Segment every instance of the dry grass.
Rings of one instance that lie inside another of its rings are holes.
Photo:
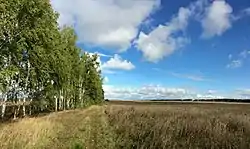
[[[107,118],[104,113],[104,107],[97,106],[93,106],[85,110],[66,111],[64,112],[53,113],[47,116],[35,118],[31,118],[23,119],[17,122],[8,124],[2,124],[0,133],[0,149],[37,149],[41,148],[56,149],[64,149],[75,148],[79,149],[84,148],[88,148],[92,149],[99,148],[105,148],[110,149],[114,148],[114,141],[112,138],[115,136],[109,126]]]
[[[117,149],[121,148],[128,149],[147,149],[169,148],[173,149],[188,148],[199,148],[204,149],[209,148],[240,148],[245,149],[250,147],[250,105],[216,104],[201,104],[161,103],[128,103],[114,103],[104,106],[93,106],[84,110],[76,110],[54,113],[43,117],[31,118],[26,118],[14,123],[0,125],[0,148],[5,149],[17,149],[21,148],[30,149],[41,149],[45,148],[50,149],[81,149],[85,148],[92,149]]]
[[[85,110],[79,110],[66,112],[62,112],[58,114],[56,113],[50,117],[51,119],[56,122],[61,124],[63,128],[57,133],[57,137],[53,138],[50,145],[47,146],[47,148],[59,149],[74,148],[103,149],[110,149],[114,148],[114,142],[113,138],[115,135],[110,127],[106,116],[104,112],[105,107],[97,106],[93,106]]]
[[[11,148],[21,148],[28,149],[37,148],[41,148],[49,142],[49,138],[53,136],[55,128],[55,124],[50,122],[51,121],[45,118],[40,118],[34,119],[36,118],[31,118],[29,119],[23,119],[18,122],[2,126],[0,133],[0,148],[4,149]]]
[[[250,148],[250,106],[246,105],[234,105],[212,104],[176,104],[154,105],[138,104],[132,103],[134,104],[123,106],[125,105],[110,105],[107,111],[111,125],[115,128],[116,132],[119,136],[117,140],[117,144],[116,148],[136,148],[140,149],[149,148],[167,148],[171,149],[176,148],[192,148],[222,148],[241,148],[243,149]]]

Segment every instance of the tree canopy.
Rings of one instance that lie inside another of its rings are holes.
[[[97,61],[98,56],[89,54],[76,46],[77,36],[73,29],[69,27],[60,28],[57,22],[58,15],[52,8],[49,0],[0,0],[0,15],[1,19],[0,26],[0,89],[2,105],[2,117],[4,116],[7,102],[15,103],[17,106],[14,107],[14,118],[21,110],[24,117],[27,110],[31,114],[34,110],[41,111],[53,111],[84,107],[93,104],[101,103],[104,99],[104,93],[102,87],[102,79],[100,70],[98,70],[99,64]],[[25,109],[27,103],[29,103],[29,110]]]

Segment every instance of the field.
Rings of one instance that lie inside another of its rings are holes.
[[[100,106],[94,106],[81,110],[76,110],[53,113],[45,116],[33,118],[28,118],[22,119],[16,122],[4,124],[0,124],[0,148],[55,148],[62,149],[71,148],[82,149],[80,148],[97,149],[102,148],[112,149],[127,148],[125,149],[164,148],[181,148],[185,149],[190,148],[240,148],[245,149],[250,147],[250,105],[246,104],[203,103],[181,102],[136,102],[112,101]]]

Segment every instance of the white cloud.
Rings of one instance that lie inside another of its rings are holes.
[[[117,54],[113,55],[115,56],[108,55],[101,53],[97,52],[91,53],[90,51],[89,55],[92,56],[96,54],[98,55],[97,62],[98,62],[100,67],[97,68],[97,69],[102,71],[103,74],[115,74],[119,72],[115,71],[113,70],[131,70],[135,68],[135,67],[131,62],[127,60],[123,60],[122,57]],[[103,63],[101,60],[101,57],[110,57],[110,59],[106,62]],[[107,80],[108,78],[104,78],[104,82],[105,80],[105,79]]]
[[[101,57],[111,57],[113,56],[105,54],[98,52],[93,53],[96,54]]]
[[[242,66],[242,61],[240,60],[234,60],[225,67],[230,68],[238,68]]]
[[[138,49],[142,52],[145,59],[151,62],[157,62],[167,56],[171,54],[177,49],[181,47],[186,43],[188,42],[188,38],[187,40],[186,38],[181,36],[177,37],[174,36],[175,33],[185,30],[188,24],[188,20],[191,15],[191,11],[189,9],[181,7],[179,10],[178,15],[174,17],[171,21],[163,25],[160,25],[148,34],[143,33],[145,32],[140,32],[138,40],[135,42]]]
[[[207,94],[211,95],[217,93],[219,91],[215,90],[209,90],[208,89]]]
[[[196,95],[197,99],[222,99],[226,97],[223,96],[216,95],[206,94],[208,95],[204,94],[206,95],[198,94]]]
[[[250,51],[245,50],[243,51],[238,55],[244,59],[246,58],[250,55]]]
[[[201,23],[204,30],[202,36],[207,38],[209,37],[218,36],[225,32],[225,31],[231,27],[232,19],[232,14],[233,10],[231,6],[224,1],[214,0],[210,6],[207,0],[198,0],[192,3],[186,8],[182,7],[179,10],[177,15],[170,20],[171,21],[157,27],[149,33],[140,32],[138,40],[135,42],[138,49],[143,52],[143,57],[147,60],[151,62],[157,62],[167,56],[171,55],[173,52],[182,47],[186,44],[190,42],[189,39],[182,35],[186,28],[188,24],[189,19],[192,17],[199,21],[201,20]]]
[[[192,92],[182,88],[169,88],[157,85],[150,85],[144,86],[137,88],[125,87],[121,88],[109,85],[105,85],[103,86],[105,93],[105,98],[114,99],[155,99],[178,98],[191,97],[192,93]]]
[[[192,18],[193,16],[196,21],[200,21],[204,16],[204,12],[207,5],[208,6],[210,2],[207,0],[197,0],[197,1],[190,4],[189,9],[190,9],[192,13]]]
[[[143,57],[148,61],[153,62],[157,62],[166,57],[170,55],[178,49],[182,47],[186,44],[190,42],[189,39],[182,34],[185,30],[191,17],[197,21],[201,22],[203,30],[202,37],[207,38],[218,36],[222,35],[225,31],[231,28],[235,17],[233,13],[233,9],[226,1],[222,0],[215,0],[211,3],[207,0],[198,0],[192,3],[186,8],[182,7],[179,9],[178,14],[171,19],[170,22],[163,24],[158,25],[157,27],[147,34],[142,31],[139,33],[139,37],[137,41],[135,41],[136,47],[143,53]],[[240,17],[246,16],[245,14],[249,13],[249,9],[245,9],[244,14]]]
[[[203,32],[202,37],[207,38],[215,36],[219,36],[227,30],[232,27],[232,14],[233,10],[231,6],[223,0],[214,0],[212,4],[208,7],[206,11],[205,16],[202,21]]]
[[[250,96],[250,89],[239,89],[235,91],[237,92],[236,93],[239,97],[244,98],[248,98],[249,100]]]
[[[229,54],[228,57],[229,60],[231,60],[233,56],[232,54]]]
[[[103,85],[103,86],[105,93],[105,98],[110,99],[128,99],[132,100],[141,99],[213,99],[224,98],[225,96],[214,94],[217,92],[210,90],[206,91],[208,92],[203,93],[199,93],[195,91],[188,89],[184,88],[166,87],[158,85],[150,85],[142,86],[137,88],[129,87],[120,87],[109,85]]]
[[[231,27],[233,15],[231,6],[222,0],[214,0],[210,6],[208,0],[198,0],[191,3],[187,8],[181,7],[179,10],[177,15],[174,15],[170,21],[159,25],[149,33],[138,30],[140,25],[148,26],[152,19],[149,15],[156,11],[160,6],[161,0],[74,0],[74,2],[67,0],[51,0],[51,3],[54,9],[59,12],[60,16],[58,21],[61,26],[66,25],[70,25],[74,27],[77,33],[80,42],[93,46],[101,47],[105,49],[111,49],[120,52],[127,50],[129,48],[139,32],[139,37],[135,42],[138,49],[142,52],[145,59],[151,62],[156,62],[168,56],[191,41],[183,34],[188,24],[188,20],[192,17],[199,21],[202,20],[202,26],[204,30],[203,35],[205,37],[210,37],[220,35]],[[241,12],[249,15],[249,7]]]
[[[101,68],[105,70],[105,69],[108,70],[131,70],[135,68],[135,67],[131,62],[127,60],[123,60],[122,57],[117,54],[115,54],[114,57],[110,58],[111,59],[106,62],[102,64]]]
[[[51,3],[54,9],[60,13],[59,21],[60,25],[71,25],[75,28],[79,38],[79,42],[82,42],[94,45],[95,46],[101,46],[110,48],[122,51],[126,50],[130,45],[131,40],[135,38],[138,31],[138,27],[152,12],[158,8],[160,4],[160,0],[74,0],[72,3],[72,0],[51,0]]]
[[[97,55],[100,57],[112,57],[112,55],[102,54],[104,53],[97,52],[91,53],[93,52],[88,52],[91,56],[96,54]]]
[[[225,67],[230,68],[237,68],[242,67],[244,62],[248,57],[250,55],[250,51],[245,50],[241,52],[238,54],[238,59],[234,60],[233,60]],[[231,61],[232,56],[231,54],[231,58],[229,58]]]
[[[250,7],[248,8],[246,8],[241,11],[240,12],[240,13],[234,16],[234,20],[236,20],[236,21],[242,18],[246,17],[250,15]]]

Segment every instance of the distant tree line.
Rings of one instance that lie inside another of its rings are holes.
[[[193,101],[208,102],[237,102],[246,103],[250,103],[250,99],[235,99],[225,98],[221,98],[219,99],[166,99],[156,100],[158,99],[152,100],[148,100],[151,101]]]
[[[59,16],[52,8],[49,0],[0,0],[0,77],[0,101],[1,117],[4,118],[6,114],[6,107],[11,106],[9,110],[14,118],[44,111],[54,111],[79,108],[94,104],[101,103],[104,99],[104,93],[102,87],[102,79],[101,74],[97,60],[98,56],[89,54],[81,51],[81,49],[76,46],[77,36],[72,28],[68,27],[60,28],[57,22]]]

